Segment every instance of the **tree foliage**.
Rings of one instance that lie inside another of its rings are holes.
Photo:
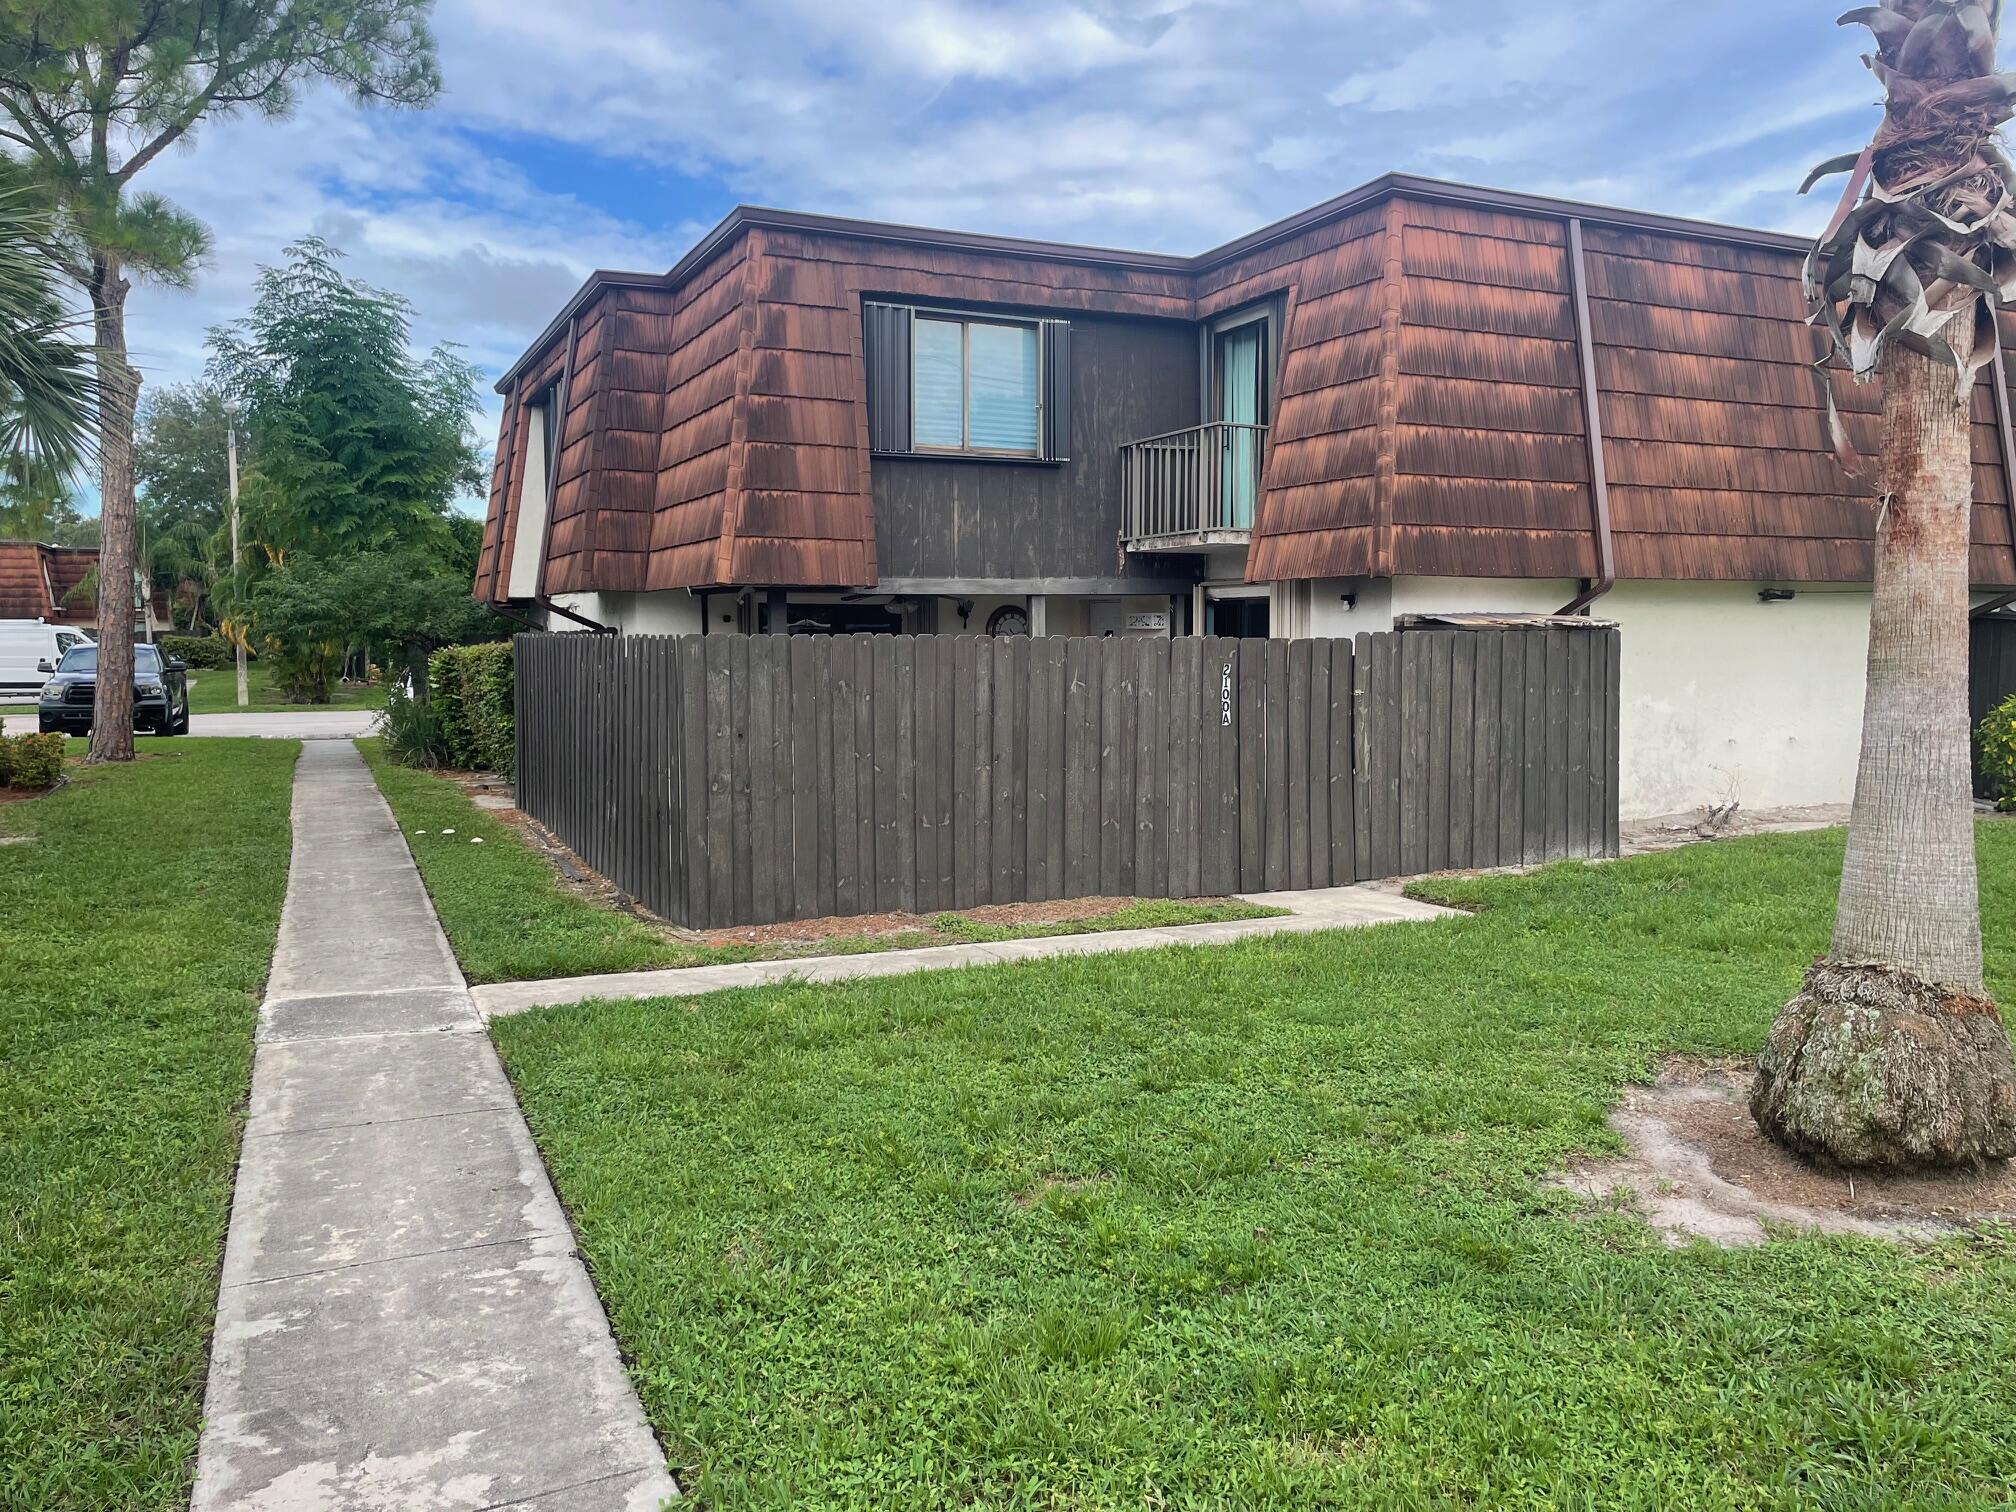
[[[465,582],[434,572],[415,572],[410,563],[389,554],[294,557],[259,580],[246,597],[245,613],[286,697],[300,702],[327,702],[349,651],[359,647],[381,662],[399,661],[424,671],[425,656],[436,647],[497,635],[498,619],[469,596]]]
[[[49,249],[56,221],[20,188],[0,191],[0,474],[16,485],[61,477],[85,458],[96,419],[96,378],[89,344],[77,338],[75,317],[58,295],[63,270]]]
[[[45,466],[27,465],[11,471],[0,469],[0,539],[31,540],[63,545],[94,545],[98,539],[98,520],[84,515],[76,505],[67,476]]]
[[[426,17],[432,0],[0,0],[0,139],[13,149],[19,181],[35,186],[61,216],[59,243],[72,276],[95,292],[96,272],[106,264],[172,283],[186,283],[207,246],[207,231],[160,196],[130,192],[134,176],[203,121],[249,111],[276,119],[292,111],[304,81],[327,79],[360,101],[425,106],[441,84]]]
[[[229,568],[227,433],[229,422],[222,390],[203,382],[185,382],[154,392],[140,409],[135,452],[141,569],[170,596],[171,603],[186,608],[188,629],[199,632],[211,623],[211,587]]]
[[[47,245],[91,300],[100,402],[101,562],[117,581],[138,567],[132,451],[139,376],[128,360],[125,309],[132,274],[172,285],[189,283],[208,245],[206,228],[163,198],[133,189],[134,176],[203,121],[249,111],[273,118],[288,113],[304,83],[326,80],[362,102],[427,105],[440,89],[433,41],[425,20],[432,0],[0,0],[0,186],[25,190],[52,218]],[[101,660],[89,761],[132,759],[130,630],[119,602],[109,597],[100,609]]]
[[[2016,112],[2016,74],[1997,72],[1998,0],[1886,0],[1842,15],[1840,22],[1869,28],[1879,49],[1864,60],[1887,91],[1884,120],[1867,148],[1821,163],[1808,177],[1801,192],[1833,173],[1850,172],[1849,201],[1806,260],[1805,279],[1811,322],[1828,331],[1831,353],[1859,379],[1874,375],[1893,343],[1955,368],[1955,399],[1963,401],[1996,348],[1993,310],[1998,300],[2016,298],[2016,167],[1995,140],[1999,127]],[[1835,446],[1846,462],[1853,457],[1828,387]]]
[[[480,457],[473,428],[477,377],[475,368],[445,346],[417,358],[409,348],[410,311],[403,299],[342,276],[337,250],[314,238],[289,246],[287,263],[260,271],[254,308],[245,319],[212,332],[211,379],[242,408],[251,445],[242,491],[247,529],[271,556],[393,550],[446,560],[457,545],[450,521],[453,500],[482,486]]]

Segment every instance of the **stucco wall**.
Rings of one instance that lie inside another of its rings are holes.
[[[1622,582],[1594,606],[1596,615],[1621,627],[1620,812],[1625,819],[1680,812],[1733,797],[1749,808],[1847,802],[1852,798],[1863,699],[1869,598],[1866,590],[1839,584],[1795,585],[1791,601],[1762,603],[1759,583]],[[1386,629],[1401,614],[1492,610],[1551,613],[1572,598],[1576,585],[1567,581],[1400,578],[1390,584],[1390,612],[1378,584],[1364,584],[1354,613],[1334,616],[1339,633]]]
[[[683,589],[646,592],[568,593],[553,595],[553,602],[625,634],[697,634],[701,632],[701,600]],[[548,628],[558,632],[581,631],[586,627],[557,615],[552,617]]]

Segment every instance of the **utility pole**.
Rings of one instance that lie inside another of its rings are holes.
[[[238,471],[235,426],[235,416],[227,416],[227,466],[230,503],[231,545],[235,596],[242,593]],[[241,710],[249,705],[249,689],[246,647],[242,626],[235,637],[236,701]]]

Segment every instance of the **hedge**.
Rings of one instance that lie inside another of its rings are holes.
[[[443,648],[433,654],[429,661],[428,688],[444,757],[450,766],[514,775],[514,655],[509,641],[486,644]]]
[[[1985,715],[1976,730],[1976,742],[1980,760],[1980,769],[1999,810],[2016,812],[2016,694],[2012,694]]]
[[[217,635],[201,636],[170,635],[161,637],[160,648],[165,656],[182,660],[189,668],[214,670],[233,665],[235,660],[232,644],[223,637]]]
[[[28,790],[43,790],[55,786],[61,775],[64,753],[64,737],[59,732],[26,734],[12,737],[0,736],[0,786]]]

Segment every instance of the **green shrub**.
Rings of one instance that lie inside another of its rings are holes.
[[[509,641],[480,645],[448,647],[434,653],[429,662],[429,692],[440,752],[450,766],[514,775],[514,655]]]
[[[1999,809],[2016,812],[2016,694],[2012,694],[1989,712],[1980,723],[1975,733],[1981,772]]]
[[[229,641],[218,635],[198,636],[168,635],[161,638],[160,647],[165,656],[182,660],[191,669],[215,670],[234,665],[233,647]]]
[[[64,752],[64,738],[60,733],[50,732],[7,737],[0,736],[0,785],[34,791],[52,788],[61,777]]]
[[[413,696],[403,680],[390,689],[381,722],[385,752],[394,761],[405,766],[426,769],[438,768],[448,759],[443,742],[437,704]]]

